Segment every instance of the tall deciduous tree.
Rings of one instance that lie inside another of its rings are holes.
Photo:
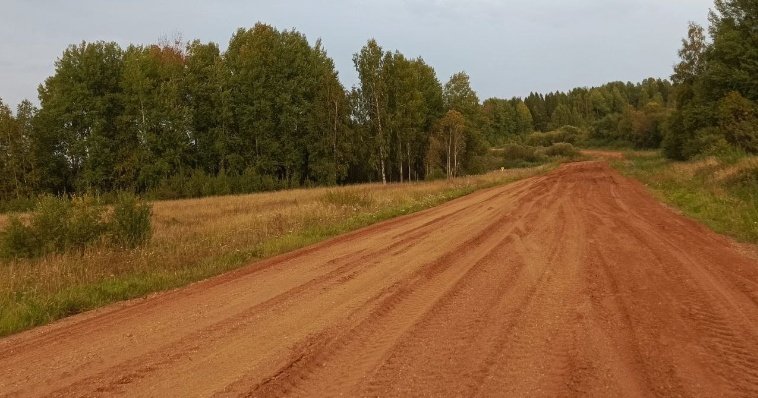
[[[710,24],[709,28],[710,42],[706,39],[703,27],[691,23],[679,54],[681,59],[671,78],[675,82],[676,108],[670,117],[663,142],[664,151],[668,157],[683,159],[705,152],[717,152],[729,147],[736,147],[748,152],[758,152],[758,134],[753,117],[756,112],[758,97],[758,18],[758,3],[751,0],[717,0],[709,18]]]
[[[180,172],[187,165],[190,154],[191,126],[191,113],[182,95],[182,88],[184,84],[185,53],[181,42],[147,46],[132,46],[127,49],[124,56],[124,70],[122,80],[124,110],[121,117],[125,130],[121,133],[122,148],[128,148],[116,166],[120,185],[126,187],[136,180],[138,187],[143,189],[157,185],[160,181]]]
[[[45,145],[61,155],[66,164],[62,185],[55,187],[56,190],[89,189],[109,190],[115,186],[113,171],[118,163],[117,154],[119,150],[119,118],[122,112],[120,81],[123,68],[122,50],[116,43],[96,42],[69,46],[55,64],[55,74],[46,80],[39,90],[41,106],[40,117],[43,124],[41,128],[45,129],[54,143]],[[61,172],[48,168],[47,173],[54,175]],[[49,167],[54,168],[60,166],[53,162]]]
[[[533,131],[533,118],[529,109],[526,105],[522,100],[517,100],[515,106],[515,125],[516,133],[519,134],[527,133]]]
[[[237,156],[230,164],[238,164],[237,169],[251,166],[260,174],[273,176],[289,183],[300,184],[309,181],[324,183],[334,183],[346,173],[346,146],[347,103],[344,90],[340,84],[333,64],[318,43],[313,48],[302,34],[295,31],[279,31],[268,25],[258,23],[251,29],[241,29],[232,37],[225,59],[230,71],[231,97],[234,125],[230,142],[237,150]]]
[[[236,151],[229,143],[232,124],[230,101],[230,77],[218,45],[214,43],[205,43],[195,40],[187,45],[185,67],[185,73],[182,89],[182,96],[186,102],[191,118],[191,137],[190,141],[193,167],[214,174],[229,170],[228,156]]]
[[[464,115],[455,109],[451,109],[439,120],[437,130],[437,140],[443,144],[445,168],[446,174],[448,178],[454,177],[459,174],[461,166],[460,162],[466,149],[466,123]]]
[[[386,62],[391,59],[391,54],[385,53],[375,40],[371,39],[360,51],[353,56],[353,60],[359,79],[360,84],[356,91],[359,104],[357,109],[364,114],[362,118],[367,124],[371,145],[373,149],[372,154],[376,167],[380,174],[383,183],[387,182],[388,139],[386,131],[388,107],[387,83],[385,78]]]
[[[481,154],[487,149],[481,133],[481,128],[483,121],[481,106],[476,92],[471,88],[469,76],[464,72],[460,72],[451,76],[451,77],[444,87],[443,94],[444,103],[447,110],[454,110],[458,112],[463,116],[465,123],[464,138],[465,136],[465,144],[461,147],[466,150],[460,154],[462,158],[458,161],[466,171],[474,171],[476,157]]]
[[[0,100],[0,194],[3,199],[9,199],[10,196],[18,196],[21,189],[20,156],[19,146],[18,127],[17,122],[10,108]]]
[[[353,148],[357,145],[350,134],[349,119],[351,113],[349,99],[345,90],[340,82],[333,60],[329,58],[319,39],[313,49],[313,64],[316,84],[314,88],[315,94],[314,99],[315,103],[312,116],[313,124],[311,135],[306,141],[308,148],[307,167],[308,179],[318,183],[333,184],[343,180],[346,176],[350,162],[355,160],[352,153]]]

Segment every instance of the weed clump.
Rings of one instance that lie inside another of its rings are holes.
[[[19,218],[14,216],[9,219],[8,225],[0,237],[0,254],[4,258],[29,258],[38,256],[41,251],[38,238],[30,226],[25,225]]]
[[[71,198],[48,196],[42,197],[37,203],[33,211],[26,217],[12,216],[6,229],[0,233],[0,257],[7,259],[18,258],[32,258],[51,253],[62,253],[83,250],[87,247],[98,243],[121,247],[132,248],[144,243],[150,238],[151,228],[151,209],[149,205],[140,201],[134,195],[124,194],[119,196],[111,211],[91,196],[83,196]]]
[[[558,142],[560,143],[555,143],[548,147],[544,149],[544,154],[553,157],[558,156],[567,157],[571,158],[579,155],[579,153],[573,145],[569,143],[563,142]]]
[[[134,248],[143,244],[149,240],[151,236],[151,215],[152,211],[149,204],[142,202],[135,196],[130,194],[122,194],[118,198],[113,208],[113,212],[108,226],[111,242],[118,246],[129,248]]]
[[[538,152],[538,148],[531,146],[514,143],[510,144],[506,144],[502,150],[502,158],[503,156],[505,166],[509,168],[522,167],[527,167],[536,164],[542,163],[546,160],[545,157]]]

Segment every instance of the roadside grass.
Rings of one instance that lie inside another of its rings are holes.
[[[636,178],[648,186],[663,201],[679,209],[685,214],[704,223],[717,232],[731,236],[742,242],[758,243],[758,156],[744,156],[732,158],[709,157],[686,162],[676,162],[665,159],[659,151],[626,151],[624,159],[613,160],[612,165],[624,174]]]
[[[152,202],[152,239],[143,246],[129,250],[100,245],[91,246],[76,252],[47,254],[37,259],[13,260],[0,264],[0,337],[115,302],[178,287],[232,270],[259,260],[289,251],[387,219],[432,207],[475,191],[544,173],[556,166],[552,164],[524,169],[514,169],[449,180],[386,185],[376,184],[294,190],[254,194]],[[8,215],[0,217],[0,231],[8,224]]]

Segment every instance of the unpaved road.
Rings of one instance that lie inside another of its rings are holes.
[[[179,290],[113,306],[0,340],[0,395],[41,396],[205,396],[209,395],[256,396],[528,396],[758,396],[758,261],[735,244],[657,203],[640,184],[626,179],[601,162],[566,164],[550,174],[479,192],[426,211],[386,222]]]

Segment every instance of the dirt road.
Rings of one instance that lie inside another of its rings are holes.
[[[395,219],[183,289],[77,316],[0,341],[0,395],[107,396],[242,396],[530,396],[758,396],[758,260],[734,244],[657,203],[640,184],[626,179],[599,161],[564,165],[550,174],[479,192],[426,211]]]

